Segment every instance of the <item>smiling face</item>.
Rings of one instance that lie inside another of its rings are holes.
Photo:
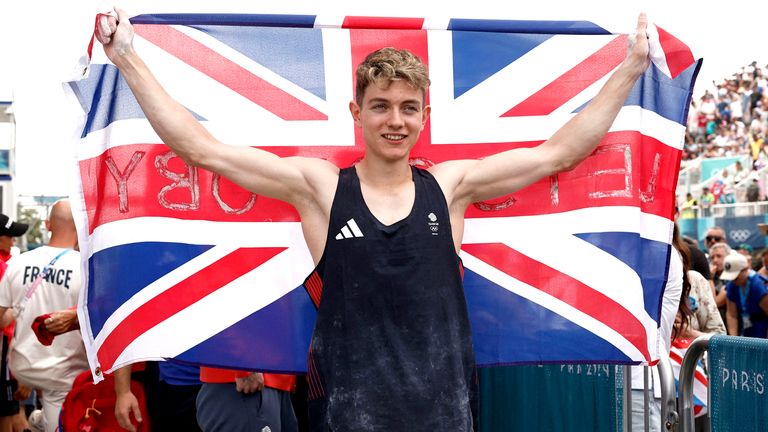
[[[356,125],[362,128],[363,136],[366,146],[366,157],[372,157],[392,162],[408,158],[410,151],[415,144],[429,116],[430,107],[423,104],[424,96],[423,90],[414,87],[406,81],[400,80],[372,83],[365,89],[361,104],[354,101],[350,103],[350,109]]]

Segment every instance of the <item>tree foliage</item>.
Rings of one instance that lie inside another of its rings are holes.
[[[17,218],[19,222],[29,225],[29,229],[25,235],[26,243],[28,249],[33,249],[43,244],[44,244],[43,221],[40,217],[39,212],[33,208],[19,206],[17,214],[18,214]]]

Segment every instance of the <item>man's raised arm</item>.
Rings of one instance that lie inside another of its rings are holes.
[[[630,39],[630,48],[626,58],[590,103],[545,142],[534,148],[523,148],[506,151],[477,161],[456,161],[438,165],[432,170],[448,195],[449,202],[460,207],[475,202],[504,196],[555,173],[573,168],[590,154],[600,142],[612,124],[638,78],[642,75],[649,65],[649,45],[646,31],[647,21],[645,14],[640,14],[638,21],[636,35]]]
[[[311,186],[313,178],[305,172],[308,167],[314,172],[333,173],[334,167],[325,161],[296,158],[282,159],[271,153],[250,147],[240,147],[223,144],[214,138],[203,125],[198,122],[190,112],[168,94],[133,48],[134,30],[125,11],[116,7],[117,16],[100,15],[96,31],[96,38],[103,44],[106,55],[120,71],[136,98],[150,123],[162,141],[187,163],[223,175],[243,187],[253,192],[293,203],[306,201],[307,196],[314,190]]]

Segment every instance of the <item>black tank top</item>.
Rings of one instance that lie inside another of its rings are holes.
[[[305,286],[319,310],[310,348],[308,370],[310,422],[314,431],[472,431],[472,404],[475,399],[476,380],[470,330],[462,283],[462,267],[454,248],[447,204],[439,185],[429,172],[412,167],[416,198],[411,213],[404,219],[387,227],[378,221],[365,205],[356,171],[354,167],[341,170],[331,212],[326,247],[316,269],[305,282]]]

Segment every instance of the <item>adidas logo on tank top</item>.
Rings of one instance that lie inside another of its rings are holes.
[[[364,237],[364,236],[354,219],[350,219],[341,229],[341,230],[335,237],[336,240],[340,240],[344,239],[355,238],[355,237],[360,238]]]

